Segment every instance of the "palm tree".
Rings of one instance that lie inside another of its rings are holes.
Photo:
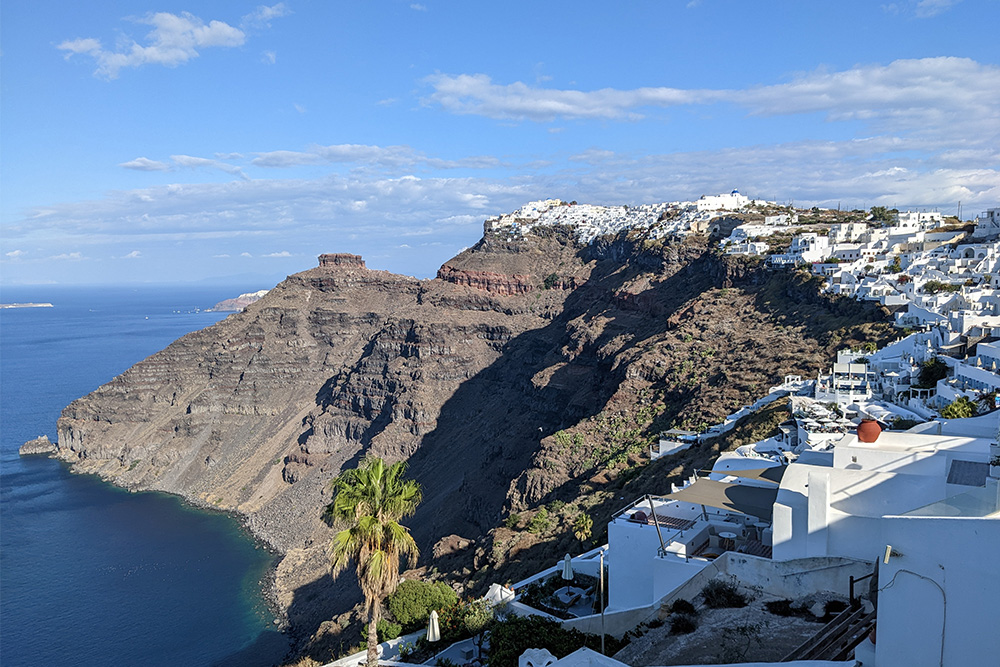
[[[326,509],[326,514],[344,528],[335,535],[330,545],[332,572],[335,577],[344,570],[350,560],[354,560],[359,584],[365,599],[368,618],[367,666],[377,666],[377,627],[383,599],[395,589],[398,583],[401,556],[405,556],[412,567],[418,555],[418,548],[408,530],[397,522],[402,518],[413,514],[421,499],[421,487],[416,481],[402,479],[407,465],[402,461],[389,465],[378,457],[366,457],[357,468],[344,471],[330,483],[334,498]]]

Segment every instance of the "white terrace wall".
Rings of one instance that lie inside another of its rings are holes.
[[[609,607],[614,611],[632,609],[652,604],[703,568],[706,562],[697,558],[687,561],[682,557],[671,555],[665,558],[657,558],[660,545],[660,537],[655,526],[636,523],[620,517],[608,523],[609,543],[615,545],[606,562],[609,572]],[[661,527],[660,531],[665,542],[669,541],[675,531]]]
[[[904,665],[915,667],[946,665],[1000,665],[1000,567],[995,555],[1000,552],[1000,520],[993,518],[886,517],[884,539],[897,555],[890,557],[888,565],[880,563],[876,653],[878,666]]]
[[[860,578],[872,572],[875,563],[851,558],[831,557],[805,558],[778,562],[763,558],[742,554],[728,553],[723,573],[735,576],[743,585],[760,587],[771,594],[794,599],[812,592],[826,591],[848,596],[850,587],[850,577]],[[867,587],[856,587],[856,593],[865,592]]]

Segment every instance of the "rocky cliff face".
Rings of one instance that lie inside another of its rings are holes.
[[[476,539],[497,524],[507,511],[536,504],[556,491],[565,494],[596,470],[639,455],[635,443],[670,423],[693,425],[728,414],[788,372],[814,373],[836,342],[865,339],[858,323],[877,314],[821,299],[799,308],[796,293],[811,294],[808,284],[729,264],[698,241],[664,245],[619,238],[581,247],[565,229],[549,228],[515,239],[488,232],[480,243],[449,261],[432,281],[370,270],[354,255],[322,255],[319,267],[291,276],[254,304],[207,329],[187,335],[66,408],[59,422],[58,456],[125,487],[167,491],[244,516],[251,531],[285,554],[276,580],[280,601],[301,633],[351,606],[356,593],[349,579],[333,583],[327,574],[324,548],[333,531],[319,519],[330,479],[368,453],[409,460],[410,474],[424,485],[424,501],[409,524],[425,555],[447,534]],[[572,448],[553,434],[565,429],[582,434]],[[621,440],[624,419],[633,438]]]

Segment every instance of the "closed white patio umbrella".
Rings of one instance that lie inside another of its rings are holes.
[[[563,564],[562,577],[565,580],[574,580],[574,572],[573,570],[571,556],[567,553],[565,556]]]
[[[428,642],[438,642],[441,638],[440,633],[438,616],[437,612],[432,610],[430,614],[429,624],[428,626],[426,638]]]

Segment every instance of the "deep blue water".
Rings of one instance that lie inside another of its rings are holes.
[[[51,288],[2,288],[0,302],[52,302],[55,308],[0,309],[0,661],[4,665],[268,665],[279,662],[286,648],[262,597],[261,586],[273,557],[258,547],[231,517],[189,508],[176,497],[155,493],[128,493],[91,476],[72,474],[64,464],[42,457],[18,457],[20,444],[42,433],[55,440],[57,419],[63,407],[184,334],[212,324],[225,314],[191,312],[248,289],[238,288]]]

